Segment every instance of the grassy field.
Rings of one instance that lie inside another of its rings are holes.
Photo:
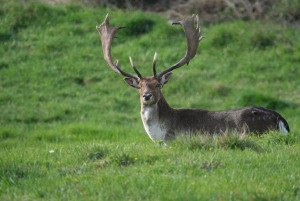
[[[127,26],[113,43],[112,52],[114,58],[119,60],[124,70],[130,71],[129,54],[143,75],[152,75],[151,65],[154,52],[158,52],[158,71],[180,60],[185,51],[185,38],[180,27],[172,26],[162,17],[137,11],[133,12],[97,7],[83,7],[79,5],[63,5],[51,6],[39,3],[18,3],[2,0],[0,10],[0,191],[0,200],[300,200],[300,29],[270,22],[240,21],[202,25],[204,39],[200,44],[196,57],[186,66],[174,71],[173,77],[162,91],[172,107],[192,107],[210,110],[234,109],[249,105],[257,105],[278,111],[287,119],[291,130],[288,138],[273,132],[260,136],[239,136],[235,134],[214,137],[200,136],[189,138],[180,137],[166,146],[153,143],[146,134],[142,125],[138,92],[126,85],[120,76],[112,71],[104,62],[99,35],[95,27],[103,21],[106,13],[110,13],[112,26],[119,25]]]

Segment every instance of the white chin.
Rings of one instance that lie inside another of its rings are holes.
[[[152,100],[147,100],[149,101],[143,100],[143,104],[146,105],[150,105],[154,104],[154,101]]]

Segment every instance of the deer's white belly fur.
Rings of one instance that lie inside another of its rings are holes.
[[[155,142],[156,141],[164,140],[165,136],[167,131],[165,126],[164,123],[160,122],[159,123],[158,108],[157,104],[150,106],[142,106],[141,114],[144,127],[151,140]]]

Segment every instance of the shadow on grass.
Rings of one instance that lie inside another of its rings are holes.
[[[287,108],[293,108],[297,107],[297,105],[293,103],[268,96],[264,95],[254,91],[245,91],[240,97],[237,101],[237,104],[243,106],[257,105],[263,107],[274,110],[279,110]]]
[[[1,166],[0,167],[0,182],[2,182],[9,185],[17,185],[19,181],[20,180],[24,178],[37,177],[41,176],[41,174],[39,171],[40,165],[39,163],[31,162],[23,163],[22,165],[22,162],[14,162],[7,163]]]

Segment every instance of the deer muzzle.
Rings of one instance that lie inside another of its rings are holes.
[[[151,92],[146,92],[148,93],[143,94],[143,99],[145,102],[150,101],[152,100],[153,96]]]

